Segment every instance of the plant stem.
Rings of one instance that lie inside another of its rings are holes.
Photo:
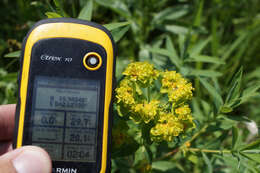
[[[186,143],[190,143],[195,140],[198,136],[205,132],[207,128],[209,125],[209,123],[206,124],[196,133],[192,136],[192,138],[180,146],[181,147],[176,148],[173,150],[167,153],[161,157],[160,157],[157,159],[155,160],[162,160],[172,155],[175,155],[185,147],[186,147],[185,145]]]
[[[149,97],[151,97],[150,94],[150,87],[148,85],[147,90],[147,100],[149,104],[151,98]]]
[[[193,148],[187,148],[186,151],[197,152],[213,153],[221,154],[224,153],[230,153],[233,151],[229,150],[213,150],[207,149]]]

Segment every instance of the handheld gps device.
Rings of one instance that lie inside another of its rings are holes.
[[[48,152],[52,160],[53,166],[52,173],[104,173],[110,171],[110,147],[112,115],[111,115],[115,60],[115,47],[111,34],[103,27],[94,23],[81,20],[66,18],[59,18],[55,19],[47,19],[39,22],[30,30],[23,43],[21,59],[21,68],[18,80],[19,86],[19,96],[16,111],[16,127],[14,141],[14,148],[18,148],[24,145],[33,145],[42,147]]]

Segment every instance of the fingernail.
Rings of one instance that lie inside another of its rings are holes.
[[[18,173],[50,173],[51,167],[49,158],[47,154],[42,151],[38,150],[34,150],[30,149],[31,150],[25,150],[20,153],[16,158],[12,160],[14,166],[17,172]]]

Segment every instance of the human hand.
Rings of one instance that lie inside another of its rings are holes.
[[[4,105],[0,106],[0,173],[51,173],[51,161],[49,156],[46,151],[38,147],[34,146],[28,146],[22,147],[18,149],[12,150],[12,139],[14,128],[15,104],[11,105]]]

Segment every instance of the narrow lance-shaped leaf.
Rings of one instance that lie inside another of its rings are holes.
[[[234,126],[232,128],[232,150],[238,149],[237,148],[237,147],[239,140],[238,128]]]
[[[20,50],[18,51],[12,52],[4,55],[5,58],[16,58],[20,57],[21,51]]]
[[[248,159],[256,162],[259,164],[260,164],[260,154],[256,154],[246,153],[241,152],[241,156],[242,155]]]
[[[166,38],[166,48],[171,54],[168,56],[171,62],[177,66],[179,69],[180,67],[182,63],[182,62],[179,57],[173,43],[172,42],[171,38],[168,36]]]
[[[207,156],[203,151],[202,153],[203,159],[207,166],[207,173],[213,173],[213,168],[211,162]]]
[[[163,10],[158,13],[156,13],[156,14],[153,18],[152,23],[157,24],[161,23],[165,20],[175,20],[185,15],[189,12],[188,6],[186,5],[181,6],[169,7]]]
[[[113,29],[118,29],[118,28],[126,26],[130,24],[130,22],[118,22],[116,23],[111,23],[103,25],[103,26],[109,30],[110,31],[115,30]]]
[[[238,39],[231,44],[233,45],[230,45],[230,47],[225,53],[222,58],[224,60],[225,60],[232,54],[230,53],[234,53],[232,52],[237,49],[237,47],[241,44],[243,44],[243,41],[247,38],[248,34],[248,32],[246,32],[242,34],[237,38]]]
[[[129,10],[127,5],[123,2],[125,1],[115,1],[99,0],[95,0],[95,2],[102,6],[107,7],[111,9],[120,15],[126,18],[126,19],[130,19],[131,18],[131,14]]]
[[[220,64],[224,64],[226,63],[222,60],[216,57],[214,57],[203,55],[194,55],[189,58],[184,61],[191,62],[202,62],[209,63]]]
[[[191,69],[189,72],[188,76],[194,76],[209,77],[211,78],[218,77],[222,76],[222,73],[216,71],[210,70],[203,70]]]
[[[245,89],[242,94],[241,100],[241,104],[249,100],[251,97],[259,95],[259,92],[257,92],[260,88],[260,83],[257,83],[252,86]]]
[[[46,12],[45,15],[49,18],[61,18],[62,16],[60,14],[53,12]]]
[[[230,84],[230,88],[229,88],[227,96],[225,102],[226,104],[230,104],[240,97],[240,93],[241,85],[242,77],[243,69],[242,66],[239,70],[233,77]]]
[[[177,56],[176,58],[174,55],[175,54],[171,52],[166,49],[158,48],[154,47],[152,48],[147,48],[147,50],[153,53],[159,54],[169,57],[173,64],[176,65],[177,68],[180,68],[180,61]]]
[[[188,29],[186,27],[177,25],[165,25],[162,29],[172,33],[175,34],[182,34],[180,35],[184,34],[187,34],[188,33]],[[161,26],[160,27],[161,29]]]
[[[80,12],[79,16],[77,17],[80,19],[91,21],[92,16],[93,4],[93,0],[88,0],[84,7],[83,8]]]
[[[211,37],[210,37],[205,40],[201,41],[197,43],[192,47],[189,49],[189,53],[191,57],[195,55],[201,54],[202,50],[206,47],[211,39]]]
[[[61,0],[54,0],[54,3],[56,7],[58,12],[59,12],[62,17],[69,17],[65,12],[63,9],[63,5]]]
[[[152,169],[158,170],[161,171],[166,171],[171,169],[175,167],[175,164],[173,162],[167,161],[156,161],[152,163]]]
[[[253,149],[260,148],[260,139],[257,139],[257,140],[245,146],[244,146],[240,149],[241,151],[245,150],[249,150]]]
[[[111,33],[115,41],[116,42],[120,40],[129,29],[131,27],[127,26],[125,27],[124,27],[121,29],[117,29],[112,31]]]
[[[199,79],[200,81],[203,85],[208,91],[213,98],[214,98],[214,102],[217,109],[218,111],[219,109],[223,104],[223,102],[222,98],[215,88],[205,79],[201,78]]]

